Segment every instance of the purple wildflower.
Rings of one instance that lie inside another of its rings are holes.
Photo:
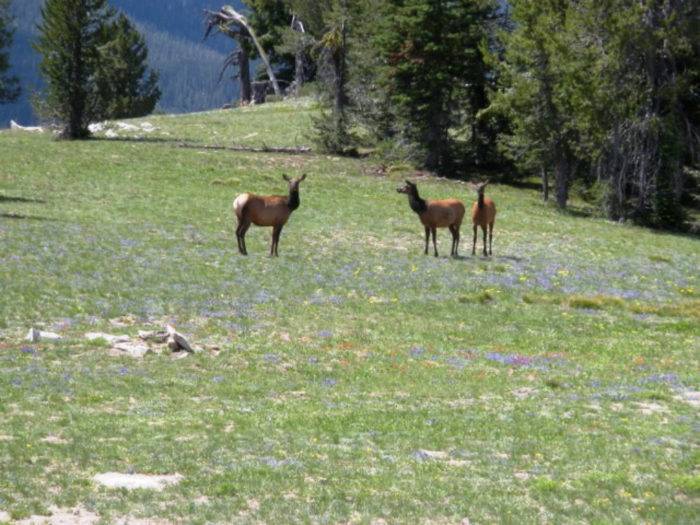
[[[330,331],[326,330],[323,330],[318,332],[317,336],[321,338],[331,338],[333,335],[334,334]]]
[[[410,353],[411,357],[416,358],[420,357],[421,356],[425,353],[425,349],[421,347],[414,347],[410,349]]]

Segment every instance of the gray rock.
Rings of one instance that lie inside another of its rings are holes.
[[[113,349],[127,354],[133,357],[138,358],[142,357],[151,351],[149,347],[145,344],[138,342],[126,341],[128,342],[121,342],[114,345]]]
[[[104,333],[96,332],[85,333],[85,338],[91,341],[102,339],[111,344],[126,342],[130,340],[129,336],[125,335],[113,335]]]
[[[54,341],[61,340],[62,336],[58,334],[51,332],[45,331],[41,331],[35,328],[31,328],[28,333],[25,339],[29,342],[50,341]]]

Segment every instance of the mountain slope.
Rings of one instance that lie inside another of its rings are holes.
[[[204,29],[202,13],[205,8],[213,9],[221,5],[214,0],[187,0],[148,2],[129,0],[111,0],[111,4],[127,13],[145,35],[149,49],[149,64],[161,74],[160,86],[163,93],[159,108],[170,113],[188,112],[219,107],[237,97],[237,85],[229,81],[217,82],[219,70],[232,43],[226,37],[215,38],[203,43],[202,38]],[[16,21],[15,41],[11,53],[11,64],[14,72],[20,79],[23,91],[20,99],[14,104],[0,106],[0,127],[8,127],[10,118],[25,124],[37,122],[30,103],[31,94],[41,89],[42,84],[38,69],[39,57],[32,47],[37,35],[37,27],[42,0],[14,0],[12,8]],[[238,8],[242,8],[241,2],[233,2]]]

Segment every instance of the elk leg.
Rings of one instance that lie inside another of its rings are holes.
[[[270,256],[278,256],[278,245],[282,227],[281,225],[277,226],[274,226],[273,229]]]
[[[494,224],[490,222],[489,227],[489,255],[492,255],[492,244],[493,228]]]
[[[458,249],[460,238],[460,226],[458,225],[454,225],[451,229],[453,234],[453,255],[454,257],[458,257]]]
[[[487,247],[487,228],[485,224],[482,228],[483,234],[483,254],[484,256],[488,256]]]
[[[477,240],[477,230],[478,226],[475,224],[474,223],[473,230],[473,246],[472,255],[475,255],[475,252]]]
[[[245,221],[240,224],[239,229],[240,235],[241,255],[248,255],[245,241],[245,237],[246,233],[249,228],[251,223],[247,221]]]
[[[424,255],[428,255],[429,239],[430,233],[430,229],[427,225],[425,228],[425,246]]]
[[[236,228],[236,231],[235,231],[237,242],[239,253],[242,253],[241,241],[240,232],[241,226],[240,222],[239,222]]]
[[[434,252],[435,257],[438,257],[438,254],[436,244],[436,227],[432,227],[431,229],[433,242]]]

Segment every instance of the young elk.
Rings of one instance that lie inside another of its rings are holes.
[[[245,234],[252,223],[258,226],[272,226],[273,228],[270,256],[278,256],[278,245],[281,232],[292,212],[300,206],[299,191],[299,185],[306,177],[306,173],[300,177],[292,179],[283,174],[283,178],[289,183],[289,196],[260,196],[248,193],[244,193],[236,197],[233,203],[234,212],[238,220],[236,232],[238,247],[241,254],[247,255],[245,240]]]
[[[432,232],[434,255],[438,256],[436,244],[436,228],[448,227],[453,237],[451,255],[457,257],[461,224],[465,211],[464,205],[458,199],[434,200],[424,200],[419,196],[416,184],[406,180],[405,186],[398,188],[396,192],[407,194],[410,207],[418,216],[425,229],[425,254],[428,255],[429,236]]]
[[[471,187],[478,193],[478,200],[473,205],[472,209],[473,231],[473,248],[472,255],[476,254],[477,232],[477,228],[481,226],[483,233],[483,255],[487,256],[492,254],[492,240],[493,230],[496,214],[496,210],[495,203],[489,198],[485,198],[484,191],[489,182],[483,182],[478,184],[471,184]],[[487,253],[486,239],[487,233],[487,226],[489,233],[489,248]]]

